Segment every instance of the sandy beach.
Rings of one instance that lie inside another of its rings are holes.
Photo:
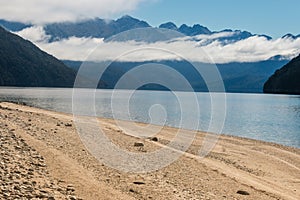
[[[296,200],[300,199],[300,149],[254,140],[222,135],[213,150],[204,159],[197,156],[205,134],[199,132],[188,150],[175,162],[159,170],[143,174],[127,173],[111,168],[100,162],[91,155],[80,140],[76,130],[72,115],[50,111],[12,103],[2,102],[0,108],[0,199],[120,199],[231,199],[279,199]],[[153,141],[149,139],[142,139],[131,136],[119,129],[114,120],[100,118],[99,122],[112,142],[122,148],[132,152],[143,153],[150,152],[166,146],[174,136],[176,128],[164,127],[160,133],[156,135],[158,141]],[[142,143],[143,147],[137,147],[134,143]]]

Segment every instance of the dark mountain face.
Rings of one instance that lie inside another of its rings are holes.
[[[265,84],[264,87],[264,92],[267,93],[271,93],[292,94],[300,94],[300,54],[299,56],[290,61],[290,62],[274,73],[268,80]]]
[[[37,47],[30,42],[25,40],[18,36],[11,33],[0,27],[0,86],[13,86],[36,87],[72,87],[76,75],[75,71],[65,66],[63,63],[52,56],[42,51]]]
[[[225,90],[228,92],[238,92],[261,93],[263,92],[263,85],[271,74],[289,61],[284,60],[280,61],[268,60],[267,61],[248,63],[239,63],[217,64],[217,67],[221,75],[224,82]],[[146,64],[151,64],[151,62],[112,62],[109,66],[101,78],[101,80],[104,84],[100,85],[99,88],[106,89],[113,89],[120,78],[127,72],[138,66]],[[195,91],[203,92],[207,92],[207,87],[201,76],[189,62],[183,61],[158,61],[153,63],[155,63],[169,66],[177,71],[187,79]],[[65,64],[77,71],[82,63],[83,62],[69,61],[64,61]],[[164,90],[161,86],[155,85],[147,85],[140,88],[140,89],[157,90]],[[157,73],[156,79],[166,79],[169,75]],[[97,63],[95,67],[106,67],[108,63]],[[209,67],[214,67],[208,64],[194,63],[200,67],[206,66]],[[91,69],[91,73],[87,75],[90,80],[95,75]],[[139,77],[131,77],[131,81],[135,81],[139,80]],[[177,90],[185,90],[186,88],[179,87],[178,85]],[[135,89],[128,86],[126,89]],[[179,83],[174,83],[175,85]]]

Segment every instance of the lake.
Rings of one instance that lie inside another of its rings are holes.
[[[222,101],[220,105],[226,105],[226,108],[215,109],[217,116],[226,114],[220,133],[272,142],[289,146],[300,148],[300,96],[292,95],[250,94],[229,93],[220,94],[180,92],[158,91],[144,91],[140,90],[136,91],[124,90],[94,90],[80,89],[80,93],[75,110],[79,110],[84,114],[94,114],[86,110],[90,109],[89,105],[94,101],[95,115],[102,117],[120,119],[157,124],[190,129],[197,129],[202,131],[215,130],[210,128],[213,109],[212,94],[215,98],[214,102],[218,102],[218,98]],[[49,88],[8,88],[2,87],[0,90],[0,101],[19,101],[35,107],[68,113],[72,113],[72,99],[73,89]],[[196,97],[199,110],[195,107],[191,99],[193,96]],[[92,102],[85,94],[94,94],[94,98]],[[190,123],[181,123],[182,121],[189,122],[198,122],[197,127]],[[222,113],[221,109],[225,109],[226,113]],[[200,109],[199,116],[196,114]]]

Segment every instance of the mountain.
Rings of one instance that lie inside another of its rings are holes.
[[[265,61],[248,63],[239,63],[217,64],[217,67],[223,79],[226,92],[238,92],[261,93],[263,92],[263,85],[266,81],[275,71],[288,62],[285,60],[277,61],[279,60],[269,60]],[[107,84],[99,86],[99,88],[106,89],[110,89],[114,88],[119,79],[126,73],[138,66],[144,65],[148,64],[150,68],[152,62],[111,62],[108,67],[106,62],[100,62],[93,66],[95,67],[107,67],[101,78],[102,83],[103,82]],[[169,66],[185,77],[195,91],[204,92],[208,90],[206,85],[202,77],[189,62],[183,61],[156,61],[153,63]],[[77,61],[62,61],[68,66],[77,71],[82,63]],[[167,90],[158,85],[145,85],[139,89],[156,90]],[[134,89],[130,87],[131,83],[139,80],[138,75],[130,78],[128,85],[122,89]],[[156,75],[156,80],[163,80],[171,74],[158,73]],[[87,74],[89,78],[95,76],[93,67],[89,62],[85,62],[91,66],[90,74]],[[185,90],[187,89],[174,82],[173,84],[177,90]],[[200,63],[193,63],[199,67],[212,67],[212,65]]]
[[[173,22],[166,22],[168,23],[164,23],[159,26],[159,28],[169,29],[172,30],[176,30],[177,32],[178,28]]]
[[[178,29],[178,31],[182,33],[187,36],[193,36],[203,34],[211,34],[211,31],[207,28],[198,24],[193,25],[193,27],[188,26],[185,24],[181,25]]]
[[[286,39],[286,38],[295,39],[300,38],[300,34],[296,36],[292,34],[289,33],[285,35],[281,38]]]
[[[52,36],[50,41],[65,39],[73,36],[78,37],[91,37],[104,38],[106,39],[119,33],[129,30],[137,28],[148,28],[152,27],[147,22],[134,18],[130,16],[126,15],[116,20],[106,20],[98,18],[79,22],[75,22],[57,23],[49,24],[44,27],[46,34]],[[232,33],[230,40],[228,38],[224,38],[223,41],[236,41],[242,40],[250,37],[256,35],[246,31],[234,30],[227,29],[222,31],[215,31],[213,32],[206,27],[199,24],[194,24],[193,26],[189,26],[183,23],[179,28],[172,22],[168,22],[160,25],[158,28],[163,29],[168,29],[179,32],[186,36],[209,35],[216,33],[220,33],[225,32]],[[263,35],[268,39],[271,39],[271,37]]]
[[[49,24],[44,27],[46,34],[51,36],[50,42],[54,41],[68,38],[73,36],[78,37],[92,37],[103,38],[107,39],[111,37],[124,31],[131,30],[137,28],[149,28],[146,30],[150,32],[148,35],[154,32],[158,32],[155,27],[150,26],[147,22],[126,15],[116,20],[106,20],[98,18],[83,21],[79,22],[73,22],[57,23]],[[199,24],[194,24],[192,27],[185,24],[183,24],[178,28],[173,22],[167,22],[159,25],[158,29],[167,29],[181,33],[183,36],[187,36],[210,35],[217,33],[226,33],[229,35],[218,39],[220,41],[226,44],[242,40],[257,35],[246,31],[234,30],[227,29],[220,31],[211,31],[206,27]],[[157,36],[147,36],[145,34],[141,34],[147,39],[144,41],[148,42],[150,37],[154,38],[155,37],[157,38]],[[273,39],[269,36],[265,35],[258,35],[266,37],[268,40]],[[156,39],[155,41],[162,41],[162,39]],[[154,31],[150,31],[152,27]],[[131,36],[130,38],[135,36]]]
[[[71,37],[73,36],[78,37],[88,37],[107,38],[114,35],[127,30],[138,28],[146,28],[151,26],[145,22],[126,15],[119,19],[115,20],[106,20],[98,18],[79,22],[73,22],[57,23],[49,24],[44,27],[46,34],[51,36],[51,40],[58,40]]]
[[[125,31],[137,28],[148,28],[152,27],[146,22],[132,17],[128,15],[126,15],[116,20],[107,20],[98,18],[86,20],[78,22],[69,22],[53,23],[44,25],[44,29],[46,34],[50,36],[49,42],[57,41],[68,38],[73,36],[77,37],[108,38],[124,31]],[[239,41],[257,35],[246,31],[234,30],[228,29],[220,31],[211,31],[206,27],[199,24],[195,24],[191,26],[184,24],[178,27],[172,22],[167,22],[162,24],[157,28],[162,29],[169,29],[180,33],[186,36],[211,35],[217,33],[227,33],[232,35],[222,38],[218,39],[227,45],[227,43]],[[29,27],[33,25],[16,22],[11,22],[4,20],[0,20],[0,25],[4,27],[9,30],[16,32]],[[264,35],[259,35],[268,38],[266,39],[271,39],[271,37]],[[297,35],[292,37],[298,37]]]
[[[292,94],[300,94],[300,78],[299,80],[300,74],[300,54],[299,56],[291,60],[288,64],[284,65],[281,69],[277,70],[268,80],[264,85],[264,92],[267,93],[271,93]]]
[[[52,56],[42,51],[37,47],[30,42],[25,40],[18,36],[11,33],[0,27],[0,86],[8,86],[41,87],[72,87],[76,75],[75,71],[65,66],[63,63]]]

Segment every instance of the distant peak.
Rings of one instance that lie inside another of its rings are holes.
[[[132,21],[133,22],[140,22],[146,24],[148,25],[146,26],[150,26],[147,22],[140,20],[129,15],[125,15],[120,18],[115,21],[118,22],[124,21],[123,22],[125,21],[126,22]]]
[[[160,28],[164,28],[173,30],[177,30],[179,28],[172,22],[167,22],[162,24],[158,27]]]
[[[231,29],[225,29],[221,31],[219,32],[233,32],[233,30]]]
[[[194,23],[193,28],[203,28],[205,26],[203,26],[199,24],[195,24]],[[205,27],[205,28],[206,28],[207,27]]]
[[[137,19],[129,15],[125,15],[120,18],[118,19]]]
[[[276,55],[272,57],[267,60],[276,61],[289,60],[289,56],[277,55]]]
[[[182,24],[179,28],[178,30],[182,33],[189,36],[193,36],[201,34],[211,34],[211,31],[207,28],[199,24],[194,24],[192,27],[185,24]]]
[[[133,18],[129,15],[124,15],[120,18]]]
[[[188,25],[184,24],[183,24],[179,27],[181,28],[185,28],[190,27]]]
[[[298,36],[294,36],[293,34],[289,33],[287,34],[282,37],[283,39],[288,38],[296,39]]]

